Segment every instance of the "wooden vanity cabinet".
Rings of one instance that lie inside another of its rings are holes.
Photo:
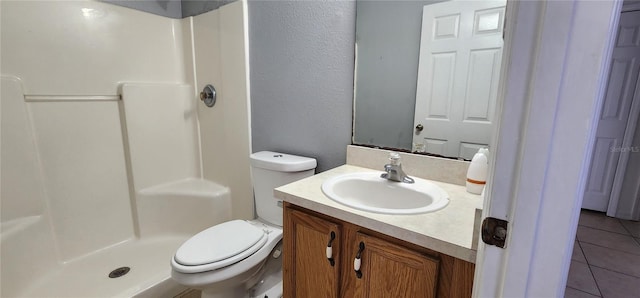
[[[283,297],[339,297],[340,260],[338,251],[341,243],[340,235],[342,234],[340,226],[334,222],[327,220],[298,211],[286,208],[284,221],[283,270],[283,287],[287,289]],[[332,259],[328,258],[327,248],[330,244],[332,249]]]
[[[348,275],[353,275],[351,282],[354,286],[353,294],[348,296],[359,297],[436,297],[436,282],[439,264],[437,259],[378,238],[357,232],[355,239],[356,247],[355,255],[362,247],[361,258],[361,273],[357,274],[351,265],[344,269]],[[343,292],[350,293],[346,287]]]
[[[417,246],[371,230],[287,203],[284,204],[283,290],[285,298],[338,297],[463,297],[470,297],[473,284],[474,264],[467,262]],[[360,259],[360,274],[354,270],[354,260],[359,253]],[[328,259],[327,247],[330,240],[333,262]]]

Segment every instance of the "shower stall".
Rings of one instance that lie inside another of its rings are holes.
[[[249,161],[250,148],[246,1],[236,1],[206,13],[182,19],[172,19],[98,1],[0,1],[1,136],[0,183],[1,256],[0,297],[105,297],[122,296],[172,297],[186,290],[170,280],[170,259],[182,242],[201,230],[232,218],[253,218],[253,206]],[[199,90],[210,83],[216,87],[218,98],[216,105],[210,108],[198,99]]]

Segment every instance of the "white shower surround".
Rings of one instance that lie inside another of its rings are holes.
[[[250,153],[246,16],[246,2],[239,1],[193,18],[175,20],[95,1],[1,1],[0,9],[2,93],[1,194],[1,270],[0,285],[2,297],[65,296],[99,297],[136,296],[170,297],[185,289],[170,280],[170,258],[180,244],[199,230],[231,218],[253,218],[253,204],[248,157]],[[196,99],[197,90],[211,82],[219,91],[218,104],[210,110]],[[117,280],[107,278],[109,271],[121,266],[131,266],[131,272]]]

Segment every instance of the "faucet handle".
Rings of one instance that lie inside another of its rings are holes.
[[[390,164],[396,166],[400,165],[400,157],[399,153],[395,152],[390,152],[389,156]]]

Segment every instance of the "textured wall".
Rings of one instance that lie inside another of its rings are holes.
[[[354,142],[358,144],[367,144],[408,149],[412,149],[413,126],[423,7],[439,1],[359,1],[357,7],[357,63],[356,85],[355,131]]]
[[[134,9],[172,18],[178,19],[201,14],[219,8],[219,7],[238,0],[100,0],[102,1]]]
[[[229,3],[236,1],[237,0],[182,0],[181,3],[182,18],[198,15],[218,8]]]
[[[266,2],[260,1],[249,1],[249,18],[251,83],[252,143],[253,151],[270,150],[313,157],[318,160],[318,172],[344,164],[346,159],[346,147],[351,141],[355,23],[355,2],[285,1]]]
[[[117,5],[126,7],[159,15],[177,19],[182,18],[181,0],[139,0],[135,1],[127,0],[101,0],[104,2],[111,3]]]

